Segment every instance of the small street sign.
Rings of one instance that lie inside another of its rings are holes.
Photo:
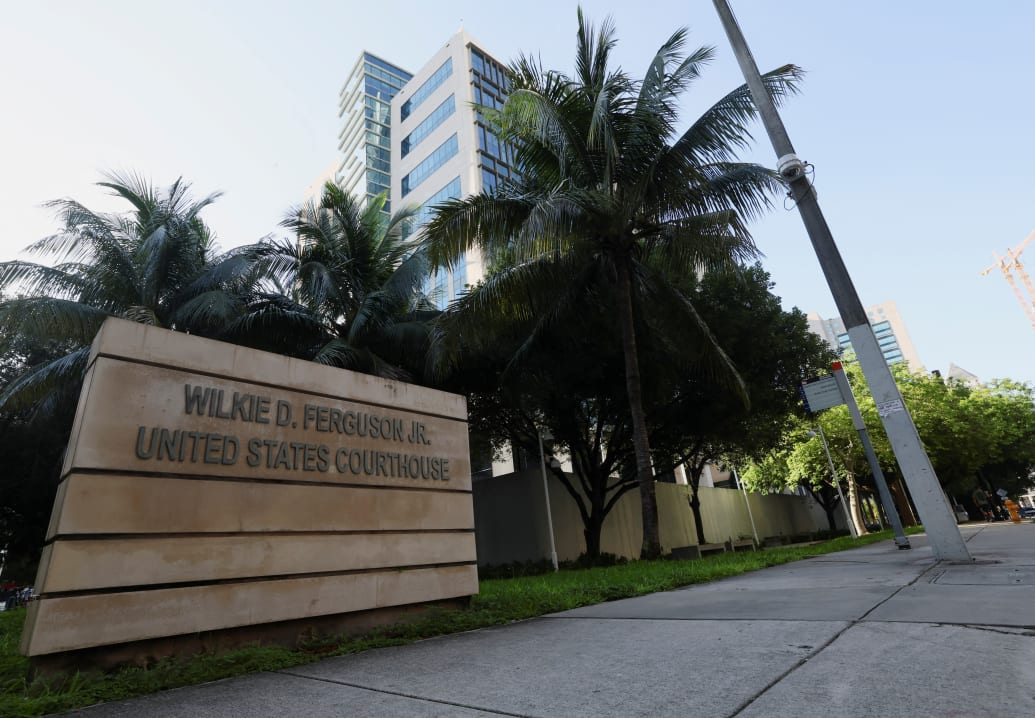
[[[827,374],[801,382],[800,392],[807,412],[813,413],[846,403],[839,388],[836,378],[833,374]]]

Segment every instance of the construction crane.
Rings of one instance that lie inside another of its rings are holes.
[[[1035,230],[1022,243],[1015,248],[1006,250],[1005,256],[1001,257],[994,253],[995,263],[979,273],[984,276],[997,267],[1001,270],[1026,314],[1033,328],[1035,328],[1035,286],[1020,261],[1020,256],[1027,245],[1035,239]],[[1013,275],[1013,270],[1017,273],[1027,293],[1026,297]]]

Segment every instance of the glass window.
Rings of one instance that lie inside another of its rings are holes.
[[[430,220],[435,207],[450,199],[456,199],[462,196],[460,177],[457,177],[429,198],[425,202],[418,210],[408,227],[404,227],[403,234],[404,238],[410,235]]]
[[[404,120],[438,88],[446,79],[452,75],[452,61],[449,57],[444,64],[424,83],[415,91],[411,98],[404,103],[401,108],[401,120]]]
[[[404,157],[455,112],[455,102],[454,95],[451,95],[442,103],[406,137],[401,141],[401,155]]]
[[[390,152],[387,150],[369,143],[366,150],[368,160],[380,160],[390,162]]]
[[[500,154],[500,146],[499,141],[495,134],[487,130],[487,152],[492,156],[497,158]]]
[[[482,172],[483,192],[492,193],[496,187],[496,178],[495,174],[488,170],[483,168]]]
[[[453,134],[449,139],[437,148],[408,174],[402,178],[401,196],[405,196],[431,175],[458,152],[457,134]]]
[[[482,54],[477,50],[471,47],[471,57],[472,67],[478,72],[484,74],[485,70],[485,63]]]
[[[368,53],[364,53],[364,60],[365,64],[371,64],[383,69],[392,74],[403,78],[406,80],[412,79],[412,75],[404,70],[388,63],[375,56]]]
[[[443,271],[438,271],[435,275],[433,282],[432,292],[433,294],[432,298],[436,305],[440,309],[445,309],[449,302],[448,289],[448,274]]]
[[[454,299],[466,291],[466,255],[464,254],[459,259],[452,269],[453,280],[451,298]]]

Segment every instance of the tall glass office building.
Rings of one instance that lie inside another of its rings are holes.
[[[866,313],[883,355],[888,365],[906,361],[912,371],[921,371],[923,367],[902,319],[894,302],[886,302],[866,308]],[[840,317],[825,319],[814,313],[808,313],[809,330],[822,337],[840,354],[853,351],[850,339],[843,322]]]
[[[410,73],[364,50],[357,60],[339,94],[339,118],[344,120],[337,140],[342,159],[335,173],[335,182],[354,195],[370,199],[383,192],[391,194],[391,123],[390,104],[392,99],[412,77]],[[390,201],[384,209],[391,211]]]
[[[437,203],[486,190],[490,191],[513,174],[513,154],[489,129],[474,105],[501,108],[508,92],[504,65],[482,50],[471,36],[460,30],[420,69],[392,101],[393,136],[392,141],[392,201],[396,206],[413,205],[420,208],[417,219],[410,231],[418,231]],[[468,255],[448,271],[439,271],[431,278],[428,289],[435,302],[442,308],[484,275],[483,257]]]

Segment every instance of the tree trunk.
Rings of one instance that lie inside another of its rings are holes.
[[[599,558],[601,549],[600,545],[602,529],[602,521],[594,514],[584,527],[584,535],[586,546],[586,558],[593,560]]]
[[[643,535],[640,555],[641,559],[653,559],[661,556],[661,550],[658,513],[645,413],[643,406],[642,391],[634,324],[631,283],[627,260],[620,257],[616,263],[618,286],[618,309],[625,368],[626,386],[630,409],[633,442],[641,500],[641,511]]]
[[[706,541],[703,529],[703,522],[700,507],[700,499],[697,491],[691,488],[688,494],[688,501],[694,518],[697,535],[698,545],[705,545]]]
[[[603,497],[593,496],[591,502],[589,517],[584,524],[584,535],[586,546],[586,558],[593,560],[599,558],[601,551],[601,541],[602,529],[605,518]]]
[[[833,533],[837,532],[837,528],[835,516],[835,511],[833,506],[828,507],[823,505],[821,505],[826,515],[830,532]]]
[[[906,494],[901,478],[896,475],[889,483],[889,487],[903,527],[909,527],[918,525],[916,518]]]
[[[855,523],[858,535],[864,535],[868,533],[861,510],[858,486],[853,473],[846,471],[846,477],[848,485],[849,503],[850,511],[852,518]]]

